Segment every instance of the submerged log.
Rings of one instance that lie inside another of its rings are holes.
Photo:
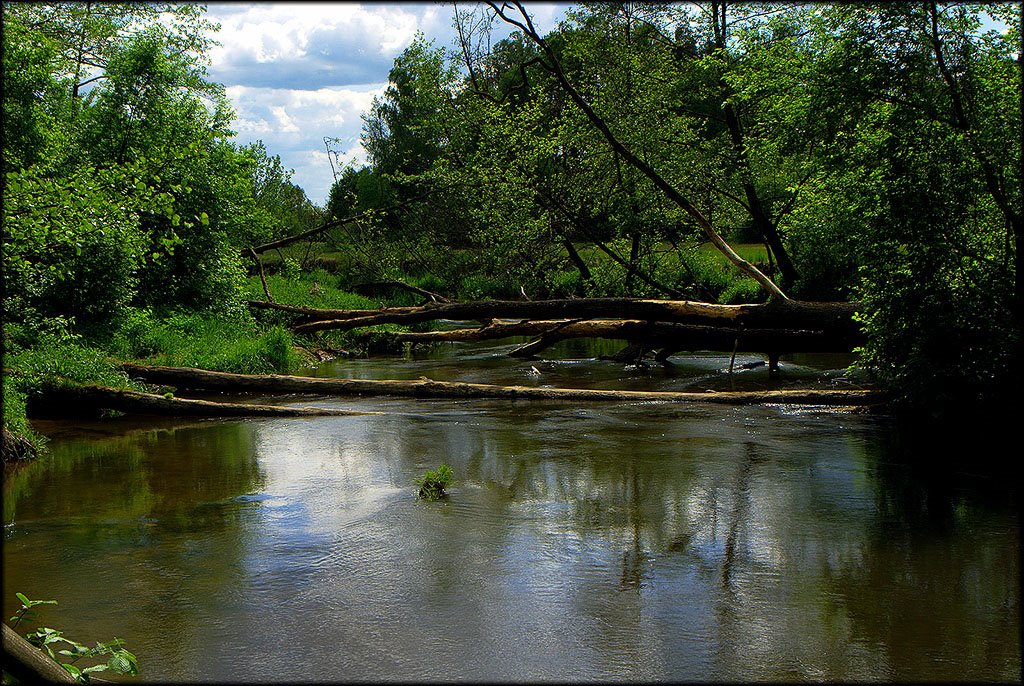
[[[472,383],[435,381],[424,377],[416,380],[378,380],[332,379],[276,375],[246,375],[176,367],[159,367],[122,363],[120,368],[131,376],[153,383],[171,385],[180,388],[270,393],[306,393],[322,395],[354,395],[471,398],[495,398],[552,400],[702,402],[729,404],[785,403],[827,405],[861,405],[882,402],[885,398],[884,392],[873,390],[813,389],[759,391],[735,391],[681,392],[554,388],[496,385]]]
[[[214,417],[245,416],[296,417],[327,416],[352,416],[381,414],[377,412],[354,411],[331,408],[294,407],[241,403],[231,403],[169,397],[161,395],[124,390],[101,386],[82,385],[50,388],[44,395],[44,402],[51,406],[77,407],[84,406],[93,409],[108,409],[131,413],[179,416]]]
[[[293,329],[300,334],[326,330],[345,330],[388,323],[410,324],[443,319],[487,321],[497,318],[540,319],[586,319],[609,318],[667,322],[713,326],[738,326],[742,324],[748,328],[773,328],[829,331],[835,335],[858,336],[860,330],[852,318],[858,307],[857,303],[833,302],[829,303],[783,300],[760,304],[727,305],[681,300],[659,300],[624,298],[590,298],[535,301],[485,301],[466,303],[434,304],[416,308],[392,308],[354,316],[349,311],[342,317],[333,317],[325,311],[321,319],[297,325]],[[305,311],[306,316],[317,317],[312,311]]]

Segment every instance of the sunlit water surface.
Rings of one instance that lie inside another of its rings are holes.
[[[290,398],[286,402],[382,411],[376,416],[181,422],[150,419],[39,423],[51,437],[51,456],[8,475],[4,488],[3,609],[6,619],[19,608],[14,592],[60,602],[41,611],[39,620],[83,642],[122,637],[139,659],[142,681],[578,680],[1020,680],[1019,495],[1013,480],[969,467],[935,470],[900,446],[887,418],[811,407],[390,399]],[[729,356],[711,355],[645,368],[571,357],[580,351],[567,344],[550,361],[516,362],[501,354],[512,346],[453,346],[407,360],[338,360],[309,373],[353,378],[430,378],[509,384],[683,390],[848,385],[840,361],[819,357],[784,360],[780,381],[770,381],[764,368],[724,375]],[[458,478],[446,501],[430,503],[416,499],[416,478],[446,461]]]

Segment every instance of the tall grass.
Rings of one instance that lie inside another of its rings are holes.
[[[275,301],[283,304],[330,309],[372,309],[378,307],[380,303],[369,298],[337,288],[338,277],[323,270],[317,270],[307,273],[301,273],[291,278],[277,274],[266,276],[268,287]],[[249,300],[266,300],[259,277],[248,277],[243,289],[243,296]]]
[[[122,389],[142,390],[145,386],[128,378],[107,356],[105,351],[89,344],[79,335],[71,332],[69,322],[61,320],[50,320],[28,337],[11,336],[5,330],[6,356],[4,361],[3,394],[3,426],[9,433],[4,439],[30,444],[32,451],[39,452],[46,440],[34,432],[27,418],[28,407],[50,387],[77,384],[101,385]]]
[[[142,360],[147,363],[159,365],[192,367],[227,372],[261,374],[290,372],[299,366],[301,359],[294,349],[291,333],[278,324],[261,327],[248,315],[229,318],[201,313],[176,313],[162,319],[155,318],[148,310],[136,310],[111,340],[112,353],[121,358]]]

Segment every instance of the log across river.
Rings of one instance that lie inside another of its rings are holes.
[[[536,339],[509,353],[515,357],[530,357],[562,339],[587,337],[624,340],[634,347],[658,351],[660,361],[679,350],[758,351],[774,357],[783,352],[851,352],[862,340],[862,332],[853,318],[859,307],[859,303],[837,302],[776,301],[760,304],[726,305],[685,300],[661,300],[630,298],[583,298],[534,301],[486,301],[459,303],[438,303],[417,307],[388,307],[375,310],[334,310],[292,306],[270,302],[250,301],[250,308],[280,310],[296,316],[291,328],[302,335],[325,331],[346,331],[385,324],[413,325],[433,321],[481,321],[481,327],[429,332],[374,332],[375,338],[384,335],[396,341],[419,343],[443,340],[466,341],[537,335]]]
[[[863,405],[884,402],[885,393],[875,390],[845,389],[803,389],[740,391],[679,392],[533,387],[438,381],[425,378],[414,380],[384,380],[332,379],[279,375],[247,375],[177,367],[162,367],[123,363],[120,368],[131,376],[150,383],[170,385],[180,389],[242,392],[352,396],[409,396],[423,398],[497,398],[543,400],[698,402],[738,405],[764,403],[784,403],[830,405]]]
[[[588,298],[535,301],[490,301],[436,304],[419,307],[386,308],[374,311],[321,310],[250,301],[252,307],[279,309],[306,316],[307,322],[295,326],[296,332],[307,333],[323,330],[342,330],[388,323],[409,324],[445,319],[454,320],[489,320],[497,318],[548,319],[612,318],[697,324],[710,326],[723,325],[774,328],[826,330],[856,335],[858,328],[851,318],[858,308],[858,303],[834,302],[780,301],[761,304],[724,305],[693,301],[626,298]]]

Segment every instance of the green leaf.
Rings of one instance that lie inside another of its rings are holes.
[[[135,656],[127,650],[121,650],[111,657],[107,664],[111,670],[119,673],[132,675],[137,674],[137,664]]]
[[[19,592],[14,595],[20,600],[23,605],[27,607],[31,606],[32,601],[31,601],[22,593]]]
[[[81,678],[82,674],[82,670],[78,668],[73,665],[65,663],[61,663],[62,667],[77,680]]]
[[[201,223],[205,226],[209,226],[209,217],[207,213],[203,212],[199,215],[199,219]]]

